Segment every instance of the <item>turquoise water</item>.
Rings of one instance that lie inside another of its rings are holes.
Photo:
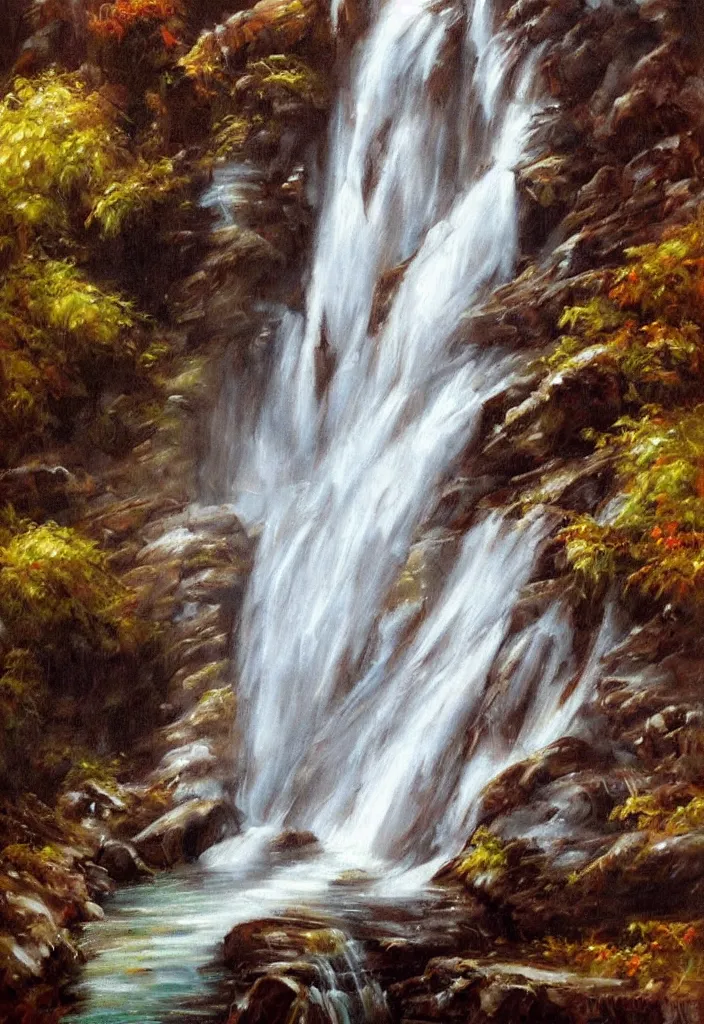
[[[404,899],[402,886],[388,876],[361,875],[355,884],[339,884],[341,876],[359,866],[339,854],[319,851],[276,854],[270,850],[271,830],[259,829],[222,845],[225,851],[212,857],[210,866],[196,865],[160,875],[152,882],[124,888],[105,904],[106,919],[88,926],[83,945],[88,959],[74,993],[76,1002],[63,1024],[183,1024],[224,1019],[233,996],[224,984],[228,976],[217,964],[224,937],[236,923],[298,911],[311,913],[347,933],[356,933],[368,923],[393,919]],[[337,1010],[330,1018],[343,1024],[364,1019],[344,994],[335,993],[335,976],[330,964],[320,964],[321,980]],[[361,1001],[369,1002],[369,986],[364,974],[357,942],[348,942],[343,969],[353,979]],[[423,915],[423,901],[435,901],[431,893],[419,900],[417,888],[412,901],[417,914]]]

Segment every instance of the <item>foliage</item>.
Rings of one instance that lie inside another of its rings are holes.
[[[0,621],[3,627],[0,642],[0,769],[23,764],[36,747],[36,741],[44,730],[52,696],[73,695],[108,686],[118,664],[132,658],[152,637],[152,629],[135,618],[133,594],[109,571],[106,553],[76,530],[49,522],[39,525],[18,519],[8,511],[0,523]]]
[[[17,79],[12,90],[0,104],[0,256],[26,250],[33,241],[55,251],[57,246],[73,248],[84,236],[86,227],[96,223],[105,237],[112,237],[152,210],[177,197],[186,181],[174,175],[173,163],[165,156],[151,164],[134,154],[118,111],[97,91],[92,91],[77,75],[49,71],[33,80]]]
[[[3,745],[14,753],[32,740],[39,730],[43,712],[46,693],[45,681],[36,657],[30,650],[17,648],[8,651],[0,663],[0,736],[4,737],[4,744],[0,743],[0,753]]]
[[[8,459],[21,453],[46,435],[47,430],[75,420],[78,403],[91,403],[106,379],[115,380],[116,374],[137,383],[163,354],[163,347],[148,335],[147,322],[127,300],[92,283],[71,261],[26,257],[14,263],[0,288],[0,424],[2,428],[0,458]]]
[[[690,610],[699,610],[704,592],[704,360],[704,210],[688,225],[670,231],[661,242],[627,250],[625,264],[608,275],[606,294],[564,311],[559,325],[568,331],[549,361],[553,371],[579,370],[580,360],[587,352],[618,375],[626,413],[605,433],[585,432],[585,437],[613,454],[620,495],[596,516],[576,516],[561,534],[571,566],[590,588],[616,577],[623,579],[627,590]]]
[[[252,128],[252,121],[239,115],[229,114],[215,126],[212,147],[215,156],[224,158],[239,153],[245,144]]]
[[[704,357],[702,332],[704,322],[704,215],[702,211],[690,225],[670,231],[662,242],[626,250],[626,263],[605,278],[606,294],[597,296],[583,305],[566,308],[559,322],[560,328],[569,330],[547,362],[559,372],[573,365],[575,356],[589,346],[603,346],[599,357],[615,366],[622,378],[626,400],[637,405],[647,402],[683,400],[700,392]]]
[[[186,55],[179,60],[179,64],[188,77],[196,80],[203,89],[214,82],[223,78],[223,56],[222,51],[213,33],[203,33]]]
[[[467,856],[463,856],[455,868],[455,874],[466,883],[471,883],[486,877],[500,874],[507,868],[507,858],[504,843],[488,829],[482,826],[473,835],[470,846],[471,851]]]
[[[250,87],[260,101],[271,103],[276,99],[296,96],[314,108],[325,109],[329,100],[329,92],[326,81],[303,60],[297,57],[281,54],[275,54],[264,59],[250,61],[247,66],[246,73],[252,79]]]
[[[147,219],[158,208],[179,197],[187,184],[187,180],[175,174],[173,160],[165,157],[151,164],[139,159],[134,166],[121,180],[117,180],[108,185],[101,197],[97,199],[85,225],[98,224],[103,237],[112,238],[122,233],[137,221]]]
[[[129,163],[127,138],[117,124],[115,112],[99,93],[92,92],[74,75],[62,75],[52,71],[32,80],[18,79],[0,104],[0,222],[5,248],[16,243],[24,250],[30,241],[40,236],[45,245],[66,239],[85,218],[108,182],[115,178]]]
[[[633,588],[649,598],[662,599],[683,607],[698,607],[702,602],[704,577],[704,405],[688,410],[666,412],[660,408],[644,407],[640,419],[623,418],[615,424],[614,433],[598,441],[616,453],[622,497],[605,522],[598,522],[590,516],[579,516],[561,533],[569,560],[575,571],[591,585],[623,573],[627,589]]]
[[[676,989],[688,982],[701,982],[704,978],[704,929],[699,921],[690,923],[649,921],[632,922],[616,942],[601,941],[596,935],[575,943],[551,937],[541,944],[542,957],[551,962],[569,966],[590,975],[631,980],[640,987],[652,987],[658,983]]]
[[[108,569],[106,556],[94,542],[81,536],[77,531],[51,523],[42,524],[20,523],[18,528],[0,549],[0,618],[5,628],[5,635],[13,647],[34,650],[38,660],[52,667],[65,663],[70,649],[78,644],[85,649],[113,654],[124,647],[132,648],[142,630],[131,614],[131,596]]]
[[[119,759],[110,759],[100,758],[85,752],[76,757],[75,748],[72,752],[74,756],[74,764],[65,777],[63,785],[65,790],[78,790],[88,782],[95,782],[109,792],[119,794],[121,790],[117,777],[121,765]]]
[[[88,26],[90,31],[100,39],[113,39],[120,42],[133,30],[147,23],[164,26],[166,22],[182,13],[182,5],[176,0],[115,0],[115,2],[102,5],[97,13],[90,16]],[[161,36],[166,46],[176,45],[178,40],[167,31],[166,37]]]

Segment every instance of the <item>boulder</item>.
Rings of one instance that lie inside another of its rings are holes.
[[[174,808],[134,837],[133,843],[137,851],[147,864],[164,868],[180,862],[195,860],[206,850],[217,843],[238,833],[240,826],[239,815],[229,803],[221,800],[206,800],[194,799]]]
[[[271,850],[276,852],[294,850],[320,845],[316,835],[309,831],[300,831],[293,829],[286,829],[273,839],[271,846]]]
[[[311,33],[319,19],[319,8],[316,0],[260,0],[249,10],[237,12],[212,31],[203,33],[193,48],[181,61],[187,75],[195,77],[212,73],[213,67],[221,64],[229,68],[234,67],[246,57],[264,53],[285,53]]]
[[[319,1003],[309,1001],[309,989],[295,978],[288,976],[267,976],[258,980],[252,987],[246,997],[245,1006],[230,1017],[229,1024],[290,1024],[294,1021],[307,1024],[325,1024],[331,1020]]]
[[[390,987],[388,1001],[393,1020],[439,1022],[470,1022],[480,1024],[502,1021],[553,1024],[580,1024],[587,1021],[617,1021],[621,1024],[660,1024],[669,1019],[690,1019],[690,1012],[695,1012],[696,1000],[691,1000],[687,1011],[684,998],[663,999],[661,992],[646,993],[635,990],[630,981],[584,976],[562,969],[547,968],[527,963],[494,962],[456,958],[431,959],[422,977],[409,978]]]
[[[128,843],[116,840],[108,840],[101,847],[96,858],[97,865],[105,870],[110,878],[117,882],[130,882],[135,881],[140,877],[151,873],[139,856],[134,846]]]

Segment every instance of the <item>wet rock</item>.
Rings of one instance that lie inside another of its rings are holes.
[[[270,847],[272,851],[279,852],[308,848],[319,845],[319,841],[315,834],[309,831],[301,831],[293,829],[286,829],[277,836],[272,842]]]
[[[115,887],[111,878],[107,870],[103,867],[88,860],[83,867],[88,889],[90,893],[96,900],[100,900],[113,893]]]
[[[181,61],[188,73],[196,75],[211,61],[227,60],[227,65],[236,67],[247,56],[265,53],[286,53],[314,30],[319,14],[317,0],[260,0],[250,9],[233,15],[211,32],[203,33],[193,50]]]
[[[214,235],[213,242],[215,247],[205,264],[207,270],[213,283],[223,286],[230,277],[246,279],[251,287],[261,280],[284,268],[286,263],[284,254],[260,234],[250,229],[231,227],[221,229]]]
[[[219,688],[228,681],[231,666],[228,659],[222,659],[207,664],[194,671],[192,665],[187,665],[178,670],[172,678],[169,685],[170,693],[178,695],[179,700],[192,704],[208,691]]]
[[[159,603],[174,597],[180,584],[182,567],[178,560],[172,560],[154,565],[140,565],[124,574],[123,579],[126,585],[134,590],[138,604],[138,614],[143,615],[150,615]]]
[[[391,986],[388,999],[393,1019],[408,1024],[422,1021],[427,1022],[487,1024],[494,1021],[525,1022],[532,1024],[579,1024],[588,1021],[617,1021],[621,1024],[662,1024],[671,1019],[689,1019],[690,1013],[695,1013],[696,997],[663,997],[661,993],[648,994],[634,991],[631,983],[613,979],[586,977],[564,970],[549,969],[530,963],[504,963],[459,958],[431,960],[423,975]]]
[[[549,207],[566,201],[572,190],[572,177],[570,171],[574,164],[573,157],[565,155],[550,155],[520,167],[518,174],[518,182],[521,188],[541,207]]]
[[[206,534],[218,537],[237,538],[237,542],[242,545],[242,554],[251,548],[251,544],[237,514],[231,505],[223,504],[221,505],[193,505],[165,519],[153,524],[149,524],[144,528],[143,535],[147,541],[155,541],[166,534],[178,529],[185,529],[194,534]]]
[[[366,871],[359,869],[350,869],[340,873],[330,884],[343,887],[348,886],[352,887],[369,885],[374,881],[374,877]]]
[[[206,691],[200,698],[195,706],[178,720],[162,730],[156,745],[167,749],[180,748],[204,739],[227,741],[232,735],[236,712],[236,700],[234,692],[229,685],[218,689]]]
[[[287,976],[267,976],[257,981],[247,994],[244,1008],[234,1013],[230,1018],[228,1024],[290,1024],[294,1021],[304,1024],[325,1024],[330,1020],[321,1007],[309,1001],[307,987],[295,978]]]
[[[124,813],[127,809],[127,805],[117,786],[114,791],[101,785],[93,780],[88,780],[80,790],[70,791],[61,795],[59,805],[63,813],[72,820],[79,820],[83,818],[93,818],[99,821],[108,821],[113,817]]]
[[[0,474],[0,501],[3,505],[10,503],[19,513],[30,514],[40,512],[44,515],[55,514],[76,504],[82,497],[89,496],[92,486],[88,478],[80,479],[77,475],[60,465],[26,465],[3,470]]]
[[[168,812],[147,828],[134,837],[133,844],[146,863],[158,867],[170,867],[177,863],[196,859],[206,850],[221,840],[237,834],[240,826],[239,816],[231,805],[223,801],[191,800]]]
[[[102,921],[105,916],[103,909],[97,904],[91,901],[87,901],[83,907],[83,917],[84,921],[89,922]]]
[[[339,949],[341,932],[327,928],[324,920],[311,917],[292,917],[260,919],[237,925],[225,938],[223,948],[224,963],[233,970],[238,971],[267,966],[276,962],[287,962],[297,960],[311,952],[321,951],[321,947]]]
[[[189,602],[218,603],[236,600],[243,592],[246,585],[250,570],[250,565],[235,564],[216,568],[209,568],[194,574],[183,580],[179,592],[182,599]]]
[[[97,865],[104,869],[112,880],[120,883],[136,881],[140,877],[150,874],[149,870],[143,862],[132,844],[115,840],[108,840],[101,847],[96,858]]]
[[[585,741],[575,737],[567,737],[557,741],[531,757],[514,765],[499,775],[485,788],[480,799],[479,823],[489,823],[495,818],[527,803],[538,788],[565,776],[570,775],[587,766],[593,767],[600,759],[591,746]]]

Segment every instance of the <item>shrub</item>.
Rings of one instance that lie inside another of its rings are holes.
[[[33,240],[52,252],[73,247],[84,237],[86,227],[95,224],[107,238],[130,226],[133,219],[150,213],[152,208],[177,197],[186,180],[175,175],[172,162],[166,156],[152,163],[134,154],[118,110],[97,91],[92,91],[78,76],[50,71],[32,80],[16,79],[11,92],[0,103],[0,256],[26,250]]]
[[[118,125],[115,111],[98,93],[90,91],[77,76],[61,74],[51,71],[33,80],[18,79],[0,104],[0,217],[5,247],[16,243],[24,249],[30,240],[40,236],[44,244],[64,243],[87,216],[93,203],[110,180],[130,163],[126,137]]]
[[[665,601],[691,611],[701,609],[704,588],[704,312],[704,210],[689,225],[669,231],[661,242],[627,250],[625,265],[605,275],[605,293],[580,306],[566,309],[559,327],[569,329],[548,361],[554,371],[579,371],[580,359],[588,349],[595,361],[609,366],[618,375],[626,413],[605,434],[587,430],[584,437],[612,453],[620,494],[596,517],[577,515],[561,534],[571,566],[591,588],[619,576],[627,588],[650,600]]]
[[[586,348],[595,346],[598,358],[611,364],[621,374],[626,401],[634,405],[657,401],[680,401],[702,394],[704,303],[704,211],[690,225],[670,231],[662,242],[626,250],[626,264],[604,276],[605,293],[582,305],[565,309],[558,326],[568,330],[547,363],[558,372],[574,364],[574,357]]]
[[[149,372],[164,354],[163,346],[149,335],[147,321],[123,297],[95,286],[71,261],[24,257],[12,266],[0,288],[0,423],[3,428],[0,443],[0,458],[6,463],[39,443],[50,429],[72,425],[81,404],[91,406],[106,380],[122,379],[127,386],[145,383]]]
[[[71,659],[71,651],[78,650],[107,654],[133,650],[145,632],[132,614],[131,594],[108,569],[106,556],[94,542],[83,537],[75,530],[50,523],[38,525],[21,521],[0,546],[0,616],[9,646],[34,651],[37,661],[45,666],[50,674]]]
[[[115,2],[101,5],[98,12],[90,15],[88,25],[90,31],[100,39],[112,39],[121,43],[131,31],[145,27],[151,29],[165,24],[182,13],[182,5],[176,0],[115,0]],[[176,45],[177,41],[169,32],[167,37],[162,39],[165,45]]]
[[[627,589],[634,589],[651,599],[668,601],[683,608],[699,608],[704,596],[704,406],[698,406],[693,409],[668,412],[651,407],[645,407],[639,420],[624,418],[615,425],[614,433],[599,441],[600,445],[610,447],[616,455],[621,497],[601,523],[589,516],[577,516],[561,534],[572,567],[591,587],[619,575],[623,577]]]
[[[704,979],[704,930],[701,922],[635,921],[614,941],[605,941],[594,935],[575,943],[552,937],[540,944],[542,956],[551,962],[569,966],[590,975],[630,980],[641,988],[652,988],[656,983],[676,990],[688,982],[699,983]]]

